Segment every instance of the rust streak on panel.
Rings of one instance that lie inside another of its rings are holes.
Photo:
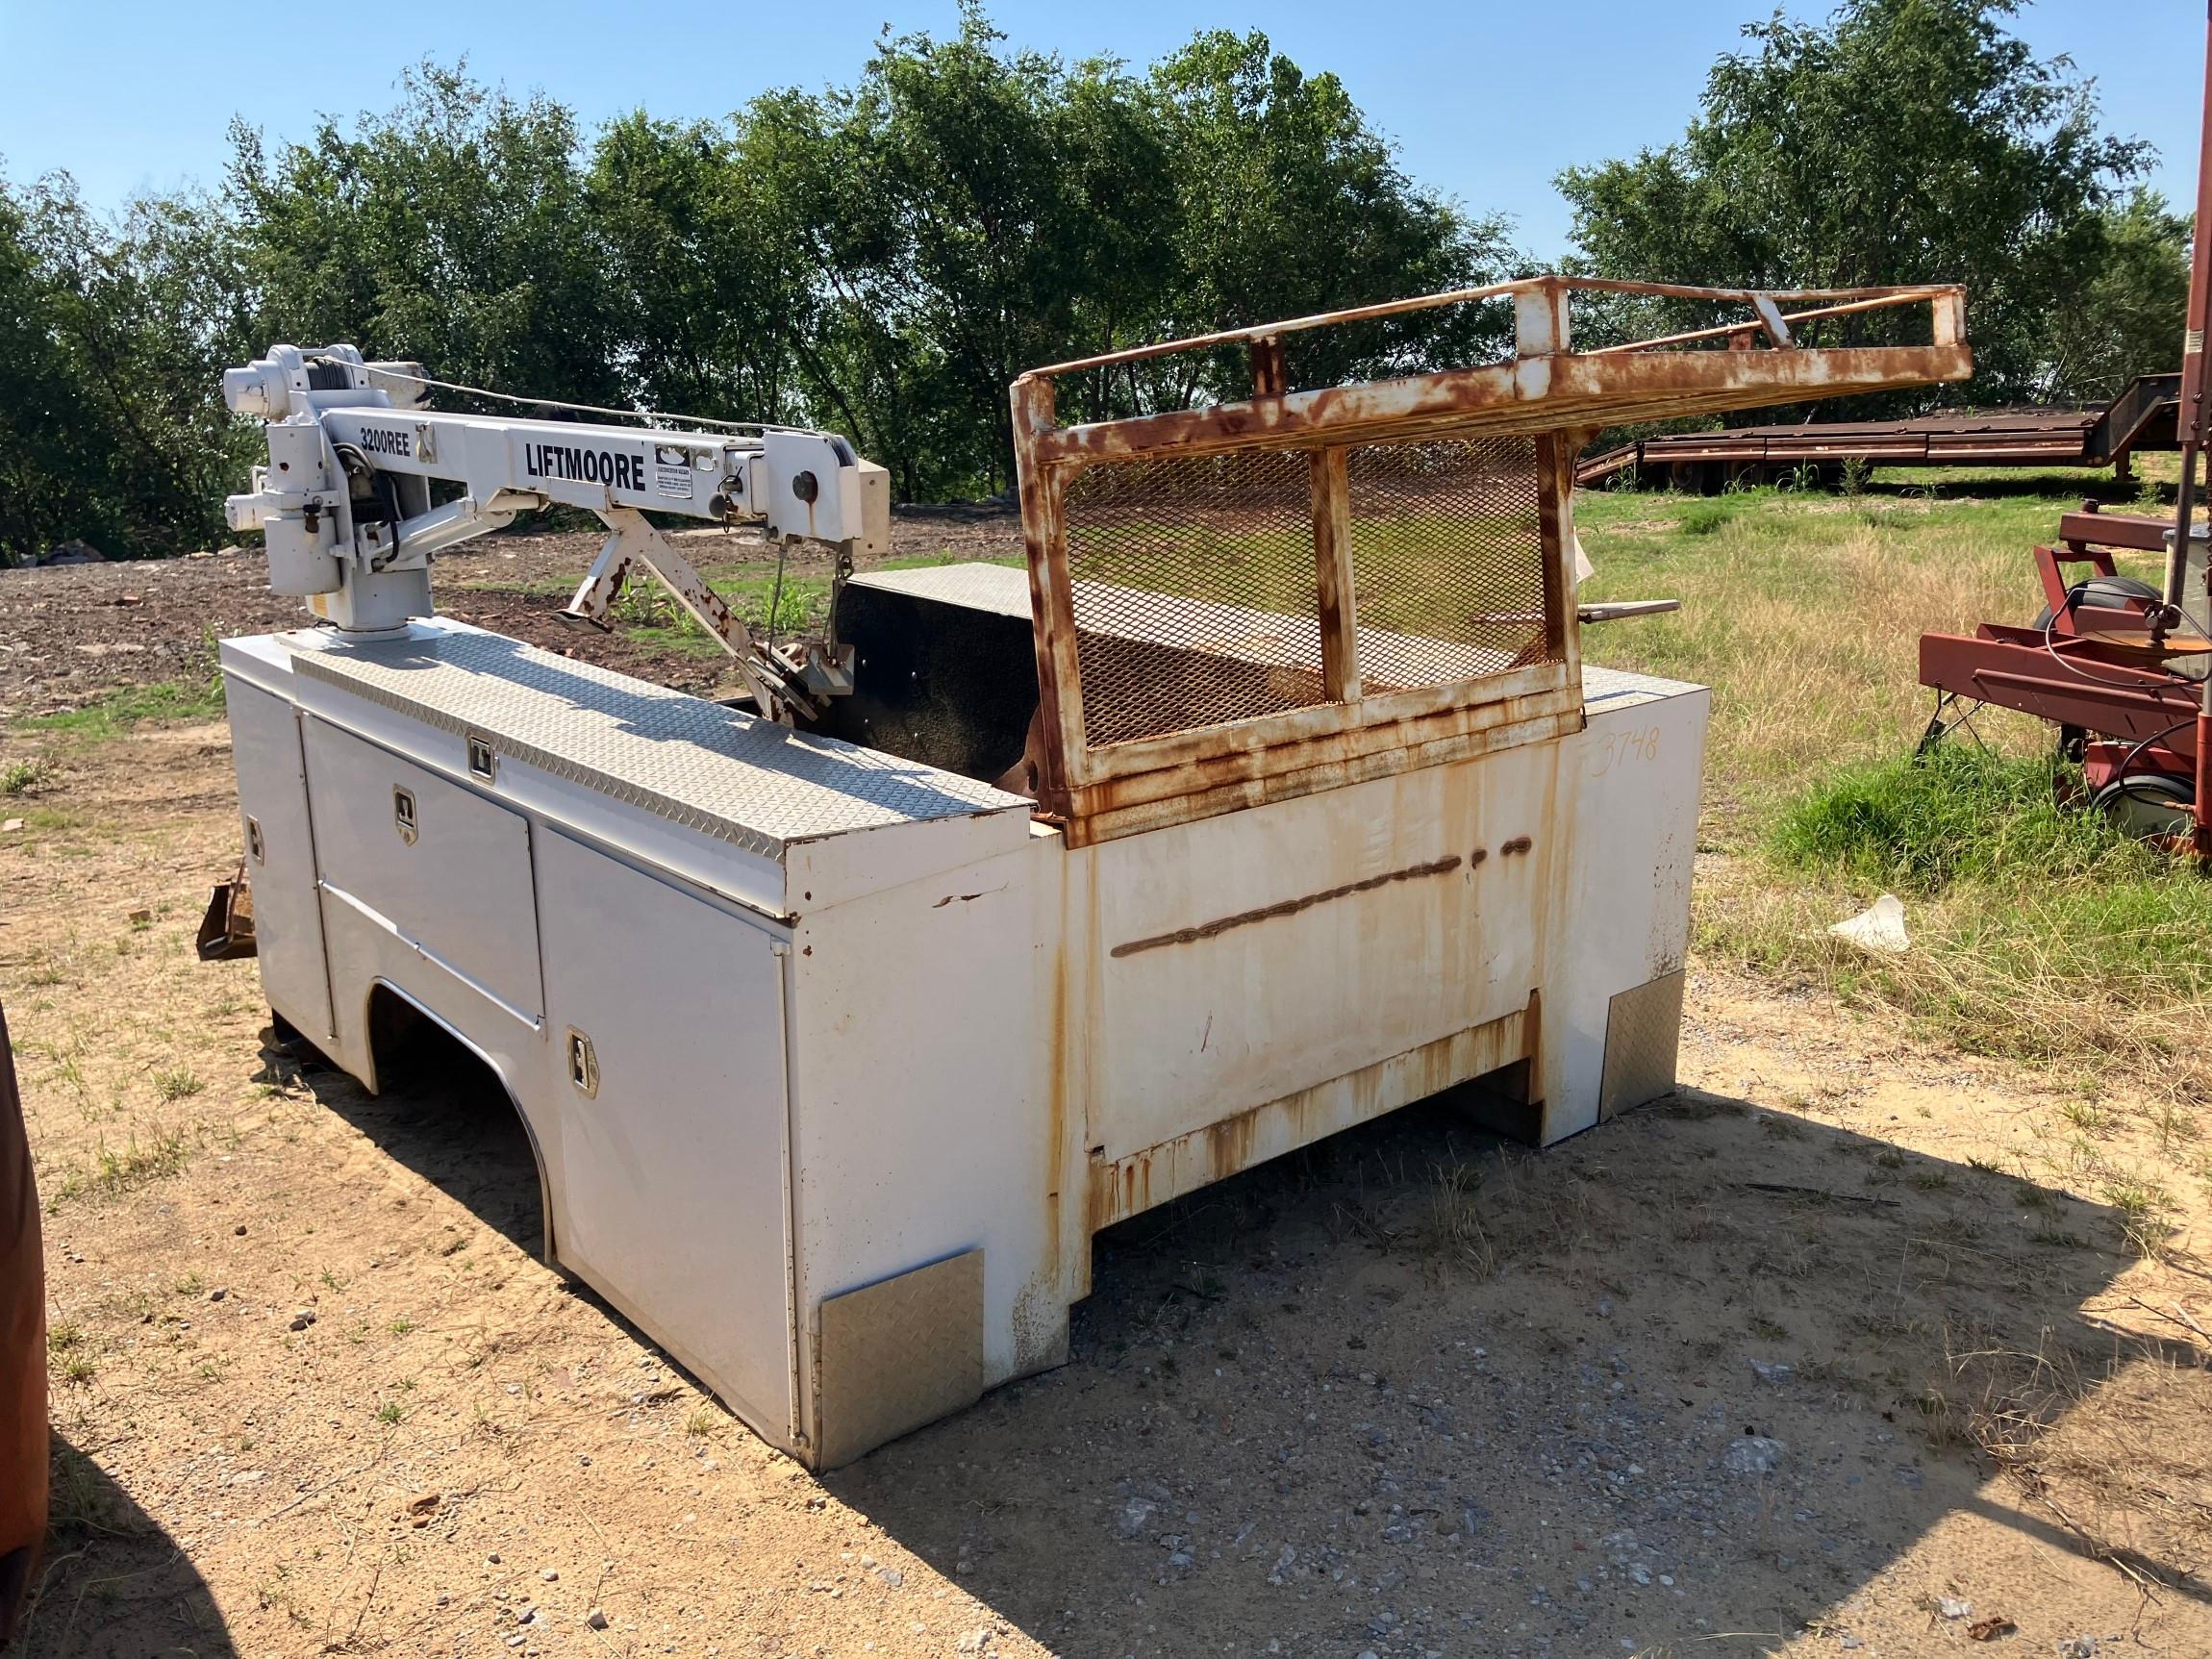
[[[1467,1028],[1335,1079],[1252,1108],[1172,1140],[1111,1160],[1094,1149],[1090,1169],[1087,1219],[1093,1232],[1288,1151],[1522,1059],[1533,1059],[1534,1028],[1525,1013],[1516,1010],[1494,1020]]]
[[[1401,741],[1389,733],[1422,722],[1454,721],[1466,729],[1499,720],[1496,705],[1521,702],[1532,712],[1540,701],[1565,691],[1574,708],[1581,708],[1580,684],[1570,680],[1563,665],[1549,663],[1437,686],[1368,693],[1356,704],[1317,704],[1255,719],[1195,726],[1151,738],[1133,740],[1086,752],[1081,781],[1089,784],[1187,763],[1211,761],[1231,753],[1248,755],[1299,745],[1314,748],[1326,744],[1343,753],[1356,752],[1358,745],[1392,747]]]
[[[1448,428],[1461,431],[1546,431],[1597,421],[1610,424],[1785,403],[1896,386],[1965,380],[1972,374],[1972,358],[1965,346],[1845,347],[1826,351],[1667,352],[1592,357],[1569,354],[1295,393],[1281,397],[1061,428],[1041,437],[1036,451],[1045,465],[1168,453],[1211,453],[1249,445],[1298,446],[1324,435],[1339,440],[1374,441]],[[1549,370],[1544,390],[1536,393],[1523,385],[1526,370],[1540,366]]]
[[[1319,765],[1286,766],[1266,777],[1246,777],[1214,785],[1193,778],[1179,793],[1155,779],[1127,780],[1144,789],[1084,791],[1066,829],[1071,846],[1081,846],[1151,828],[1196,818],[1470,758],[1524,742],[1540,742],[1581,729],[1579,704],[1571,710],[1432,739],[1406,733],[1400,746]]]
[[[1280,338],[1268,337],[1252,340],[1249,350],[1254,398],[1281,397],[1288,390],[1284,352]]]
[[[1055,390],[1051,381],[1023,376],[1012,389],[1013,421],[1040,692],[1039,722],[1043,736],[1036,783],[1040,806],[1055,816],[1066,814],[1068,793],[1067,758],[1081,746],[1082,720],[1072,609],[1059,509],[1062,482],[1049,474],[1039,458],[1038,445],[1054,425]]]
[[[1849,310],[1927,304],[1934,313],[1937,343],[1950,343],[1961,336],[1964,288],[1957,284],[1872,286],[1842,289],[1755,290],[1590,277],[1569,277],[1547,274],[1395,300],[1135,347],[1039,367],[1032,374],[1051,376],[1284,335],[1516,295],[1549,286],[1568,290],[1753,304],[1756,290],[1774,302],[1843,301],[1829,313],[1792,313],[1786,321]],[[1606,349],[1634,351],[1660,342],[1639,341]]]
[[[1180,929],[1114,945],[1109,954],[1118,959],[1147,950],[1212,939],[1234,929],[1270,919],[1295,915],[1319,905],[1408,880],[1444,874],[1459,867],[1463,859],[1454,854],[1434,860]]]

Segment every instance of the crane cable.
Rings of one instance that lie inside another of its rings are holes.
[[[582,414],[609,415],[630,420],[681,422],[697,427],[718,429],[741,433],[792,433],[812,435],[811,430],[760,421],[737,421],[647,409],[621,409],[555,399],[521,396],[408,372],[386,364],[360,364],[374,375],[529,408],[563,410]]]

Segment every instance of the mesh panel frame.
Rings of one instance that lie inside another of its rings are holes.
[[[1094,461],[1066,481],[1060,506],[1085,747],[1090,751],[1332,704],[1331,646],[1347,700],[1459,684],[1566,662],[1561,631],[1548,612],[1541,441],[1531,434],[1471,439],[1423,438],[1321,449],[1251,445],[1198,455],[1159,454]],[[1322,543],[1329,543],[1357,625],[1348,641],[1322,604]]]
[[[1531,435],[1354,446],[1347,451],[1349,549],[1355,584],[1357,657],[1364,691],[1370,694],[1461,681],[1562,660],[1547,616],[1538,446]]]
[[[1241,449],[1219,454],[1106,462],[1090,466],[1068,483],[1063,509],[1087,744],[1093,748],[1314,706],[1328,700],[1322,673],[1309,460],[1303,451]]]

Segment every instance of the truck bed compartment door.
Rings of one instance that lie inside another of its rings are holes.
[[[787,1088],[781,962],[769,932],[548,828],[539,847],[552,1095],[561,1103],[564,1164],[559,1257],[641,1325],[775,1445],[791,1445],[792,1348],[786,1188]]]
[[[226,681],[226,696],[255,920],[256,946],[265,993],[273,1009],[294,1022],[311,1041],[327,1043],[335,1034],[299,718],[294,704],[232,675]]]
[[[305,746],[321,878],[327,888],[380,918],[435,963],[496,1000],[525,1023],[537,1023],[542,1009],[529,823],[520,814],[398,755],[311,716],[305,723]]]

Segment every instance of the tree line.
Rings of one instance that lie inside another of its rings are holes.
[[[221,409],[218,371],[285,339],[423,361],[440,378],[560,400],[836,428],[887,467],[903,501],[999,494],[1012,483],[1007,384],[1025,367],[1167,338],[1493,280],[1537,268],[1498,215],[1471,212],[1408,177],[1389,141],[1332,74],[1305,72],[1258,34],[1205,33],[1142,71],[1113,60],[1068,61],[1011,45],[971,2],[949,36],[887,36],[851,87],[768,92],[721,121],[666,121],[640,110],[587,132],[573,110],[542,92],[519,97],[431,62],[407,75],[395,107],[282,140],[237,122],[220,185],[93,214],[64,174],[0,188],[0,557],[81,536],[111,555],[169,552],[220,535],[220,497],[240,484],[259,439]],[[2188,224],[2141,186],[2148,146],[2101,132],[2094,90],[2064,60],[2039,61],[2003,27],[2012,0],[1853,0],[1822,23],[1758,22],[1710,74],[1698,115],[1679,142],[1558,179],[1574,214],[1571,269],[1683,282],[1778,288],[1964,279],[1980,374],[1957,394],[1984,403],[2091,398],[2177,360]],[[1503,308],[1458,308],[1296,340],[1290,378],[1305,386],[1495,356],[1509,340]],[[1230,354],[1084,376],[1062,390],[1071,415],[1117,415],[1242,394],[1247,368]],[[1592,318],[1596,334],[1666,325],[1654,308],[1620,305]]]

